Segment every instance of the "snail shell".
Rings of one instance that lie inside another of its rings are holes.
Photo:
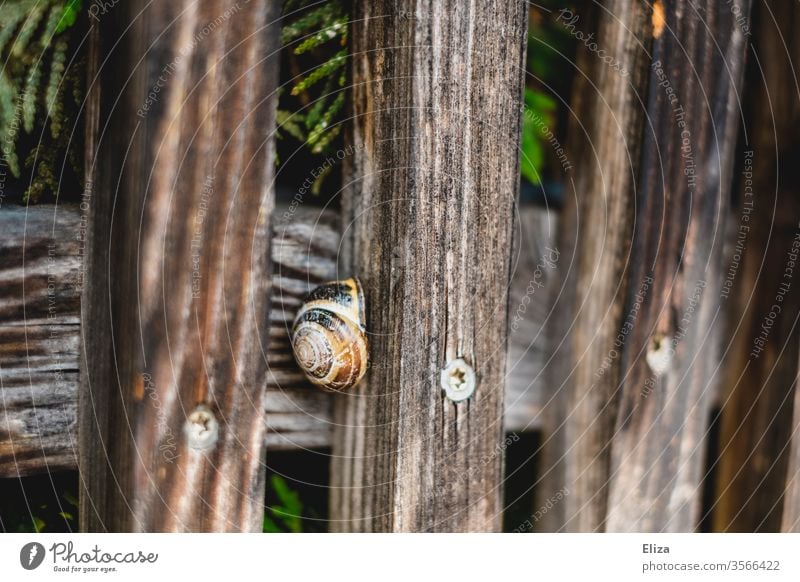
[[[357,277],[344,280],[326,283],[313,290],[307,297],[296,316],[291,335],[293,353],[298,365],[312,383],[326,390],[341,391],[355,386],[365,373],[368,359],[366,332],[364,324],[364,298],[362,289]]]

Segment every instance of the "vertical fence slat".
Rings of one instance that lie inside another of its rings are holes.
[[[794,420],[791,425],[791,445],[783,504],[782,525],[782,531],[800,533],[800,391],[795,388],[794,401]]]
[[[580,14],[569,11],[554,15],[561,26],[566,26],[578,15],[578,29],[597,27],[597,45],[615,58],[615,67],[579,46],[568,152],[573,161],[563,205],[559,238],[560,255],[559,268],[563,279],[553,320],[555,353],[550,373],[557,391],[557,414],[547,416],[549,429],[545,442],[545,465],[536,507],[565,487],[569,494],[544,517],[539,530],[593,531],[602,529],[606,514],[606,491],[611,439],[614,431],[616,391],[620,376],[619,337],[627,291],[627,274],[642,123],[651,33],[650,12],[644,4],[630,0],[613,0]]]
[[[606,529],[610,531],[691,531],[697,526],[704,471],[705,441],[714,385],[720,375],[719,337],[723,326],[720,301],[724,223],[728,206],[734,151],[741,113],[740,99],[746,38],[729,5],[710,0],[698,3],[682,0],[656,1],[646,126],[643,141],[627,311],[640,302],[639,318],[631,331],[623,353],[620,403],[612,449]],[[642,301],[636,297],[638,283],[652,276],[652,287]],[[749,14],[749,2],[739,3],[744,15]]]
[[[760,3],[754,5],[754,35],[745,93],[747,106],[746,135],[738,164],[739,185],[734,192],[738,207],[735,241],[737,252],[724,275],[730,298],[726,299],[732,336],[724,370],[726,389],[721,396],[720,450],[716,484],[717,502],[712,512],[715,531],[778,532],[792,510],[782,508],[787,481],[796,375],[798,366],[800,286],[789,255],[800,231],[800,202],[797,179],[791,176],[796,172],[800,126],[800,102],[796,64],[800,54],[800,45],[787,42],[800,22],[800,8],[794,3]]]
[[[99,78],[94,78],[91,93],[99,110],[97,152],[90,155],[90,195],[85,197],[89,227],[82,307],[81,450],[82,495],[81,522],[83,530],[174,531],[259,531],[263,520],[266,352],[269,331],[270,235],[276,94],[279,2],[275,1],[219,2],[123,2],[99,17]]]
[[[518,167],[527,4],[515,1],[435,2],[359,0],[353,27],[354,177],[345,207],[348,268],[361,277],[366,295],[371,364],[362,387],[337,397],[332,478],[332,529],[386,531],[482,531],[498,529],[501,521],[502,416],[513,209],[519,178]],[[448,361],[461,356],[477,373],[477,387],[471,399],[457,403],[446,398],[440,386],[440,372]]]

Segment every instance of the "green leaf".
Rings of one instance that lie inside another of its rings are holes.
[[[33,516],[33,524],[34,530],[37,534],[38,533],[42,532],[46,526],[46,523],[41,518]]]
[[[82,7],[82,0],[68,0],[65,6],[57,27],[54,33],[58,34],[70,27],[73,26]]]
[[[79,502],[77,498],[69,492],[64,492],[62,496],[64,500],[74,507],[77,508],[79,507]]]
[[[278,475],[272,475],[272,485],[280,502],[284,505],[287,511],[298,513],[302,512],[302,504],[300,500],[299,495],[296,491],[291,490],[285,480]]]
[[[303,506],[298,493],[290,488],[284,479],[278,475],[272,475],[270,482],[271,487],[274,491],[280,503],[280,504],[268,507],[265,515],[264,528],[271,528],[271,531],[288,531],[294,533],[302,533],[302,514]],[[273,515],[275,519],[272,519],[269,514]],[[282,524],[283,528],[280,528],[279,524]]]
[[[554,113],[557,108],[557,103],[553,98],[542,92],[526,87],[524,96],[525,106],[523,121],[521,147],[521,172],[524,178],[534,185],[541,184],[541,175],[547,163],[548,134],[554,131],[555,117]]]
[[[526,106],[537,111],[551,113],[557,110],[557,104],[555,100],[547,94],[542,92],[526,88],[525,93],[525,98]]]
[[[307,140],[306,135],[300,123],[304,121],[302,114],[298,113],[294,113],[284,110],[278,109],[276,117],[278,131],[284,131],[299,141],[304,142]]]
[[[262,530],[265,533],[280,533],[283,531],[267,513],[265,512]]]
[[[526,118],[523,124],[521,151],[521,172],[524,178],[532,184],[537,185],[541,183],[540,173],[543,167],[544,158],[543,151],[540,141],[535,128],[532,123]]]

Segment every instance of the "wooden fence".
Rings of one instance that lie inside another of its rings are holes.
[[[80,527],[85,531],[260,531],[264,507],[265,454],[275,450],[331,447],[331,531],[498,531],[502,525],[505,436],[535,429],[543,435],[530,529],[537,531],[693,531],[706,519],[718,531],[800,531],[800,395],[795,388],[800,350],[796,330],[800,285],[790,283],[777,301],[800,221],[792,174],[777,173],[792,159],[800,116],[796,73],[790,65],[798,47],[781,43],[800,21],[800,9],[788,4],[755,3],[750,31],[750,3],[609,0],[586,7],[579,20],[618,66],[579,44],[566,150],[572,160],[561,209],[517,205],[528,4],[519,1],[435,2],[355,0],[351,28],[351,86],[346,138],[354,153],[347,160],[340,210],[276,206],[273,186],[280,18],[278,0],[252,0],[233,9],[222,2],[122,2],[91,27],[85,189],[80,205],[1,208],[0,327],[0,475],[8,477],[79,468],[81,479]],[[320,282],[357,274],[365,287],[371,365],[362,384],[347,394],[328,394],[309,386],[293,361],[287,330],[305,294]],[[441,390],[441,374],[457,359],[477,374],[474,395],[458,402]],[[752,356],[754,341],[773,303],[781,303],[762,353]]]

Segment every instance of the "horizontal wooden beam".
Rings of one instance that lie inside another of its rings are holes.
[[[0,307],[0,478],[77,468],[77,393],[80,350],[79,333],[79,304],[85,216],[79,205],[11,207],[0,210]],[[266,442],[269,450],[288,450],[330,447],[332,434],[331,395],[310,386],[293,362],[288,334],[295,311],[311,287],[337,276],[337,252],[340,240],[338,213],[311,207],[277,208],[273,239],[274,284],[268,357],[269,371],[266,400],[267,428]],[[536,207],[523,207],[520,212],[522,243],[512,285],[510,318],[519,318],[512,328],[509,356],[505,419],[507,431],[534,430],[540,428],[544,386],[539,370],[547,355],[543,334],[538,333],[548,312],[547,295],[550,269],[536,274],[537,294],[523,301],[544,249],[554,234],[554,215]]]

